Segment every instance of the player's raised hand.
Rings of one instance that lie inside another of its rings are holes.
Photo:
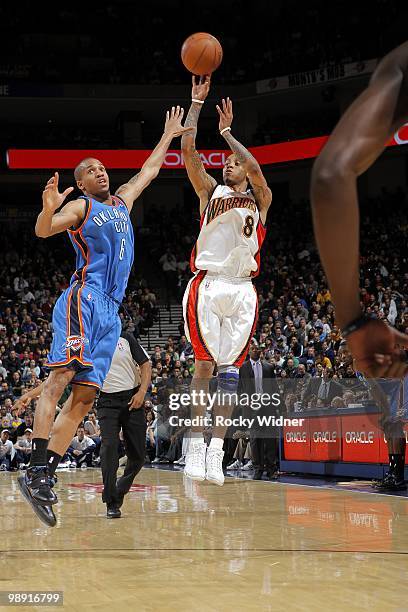
[[[185,133],[192,132],[194,127],[185,127],[181,124],[184,114],[184,109],[179,106],[173,106],[171,110],[166,112],[166,119],[165,124],[164,133],[175,137],[179,136]]]
[[[347,344],[353,356],[355,370],[362,372],[367,378],[402,378],[408,374],[408,365],[404,348],[408,348],[408,336],[391,327],[384,322],[379,320],[372,320],[359,329],[352,333],[347,338]]]
[[[53,177],[50,178],[45,187],[42,195],[43,205],[44,208],[50,211],[54,211],[58,209],[62,204],[66,198],[74,189],[73,187],[69,187],[61,194],[58,190],[59,176],[58,172],[55,172]]]
[[[211,76],[209,75],[202,76],[198,76],[192,75],[192,99],[204,101],[207,97],[209,92],[211,80]]]
[[[219,131],[223,130],[223,129],[231,127],[233,119],[232,102],[228,96],[226,99],[222,99],[221,106],[215,105],[219,115]]]

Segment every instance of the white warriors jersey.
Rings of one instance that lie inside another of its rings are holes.
[[[243,193],[234,191],[225,185],[218,185],[215,190],[201,217],[201,227],[199,236],[191,255],[190,266],[193,273],[199,270],[206,270],[213,273],[238,278],[255,276],[259,273],[260,261],[260,250],[267,230],[261,221],[256,201],[250,189]]]

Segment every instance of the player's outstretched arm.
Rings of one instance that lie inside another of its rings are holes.
[[[228,144],[231,150],[236,156],[240,163],[244,165],[260,211],[262,223],[265,223],[268,210],[272,200],[272,192],[268,186],[259,164],[253,155],[249,152],[247,148],[238,141],[231,133],[231,127],[233,119],[232,102],[229,98],[222,100],[221,106],[217,105],[216,107],[219,114],[219,129],[221,134]]]
[[[196,139],[198,120],[203,104],[208,95],[210,86],[210,76],[200,77],[192,76],[192,102],[184,126],[192,128],[190,133],[184,134],[181,141],[181,145],[184,161],[189,179],[192,184],[195,191],[200,200],[200,212],[202,213],[208,202],[218,182],[207,173],[201,159],[196,147]]]
[[[41,383],[41,384],[28,391],[15,401],[13,405],[13,409],[17,409],[19,415],[28,407],[33,399],[37,399],[41,394],[44,388],[46,380]]]
[[[71,227],[78,227],[84,218],[85,208],[85,204],[83,200],[74,200],[65,205],[57,214],[56,210],[61,207],[67,196],[73,191],[74,187],[69,187],[62,193],[58,192],[59,175],[56,171],[53,177],[50,178],[45,187],[42,195],[43,209],[39,215],[35,227],[35,232],[38,237],[45,238],[62,232]]]
[[[181,135],[191,130],[191,128],[183,127],[181,123],[184,115],[184,109],[179,106],[173,106],[171,110],[166,112],[166,117],[164,131],[162,136],[159,142],[143,165],[139,173],[132,177],[129,181],[118,188],[116,192],[125,202],[129,210],[131,210],[135,201],[143,191],[159,173],[165,157],[173,138]]]
[[[357,177],[370,167],[382,152],[387,142],[395,131],[406,119],[408,111],[407,80],[408,56],[408,42],[386,55],[374,73],[369,86],[354,102],[340,120],[326,145],[314,164],[311,185],[311,198],[315,235],[322,263],[328,279],[336,309],[336,318],[343,329],[360,318],[362,314],[359,297],[359,213],[357,189]],[[400,358],[394,354],[395,343],[406,344],[407,338],[378,321],[372,321],[364,328],[354,331],[347,340],[359,369],[368,375],[398,375],[405,370]],[[363,337],[370,333],[371,327],[370,343]]]

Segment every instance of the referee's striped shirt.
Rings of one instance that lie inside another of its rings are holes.
[[[115,350],[110,368],[102,388],[102,392],[107,393],[114,393],[134,389],[140,385],[140,373],[138,367],[149,361],[149,357],[146,351],[135,338],[132,334],[122,331]]]

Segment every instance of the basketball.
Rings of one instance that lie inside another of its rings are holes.
[[[195,33],[188,37],[182,45],[181,54],[182,61],[187,70],[196,75],[205,75],[210,74],[216,70],[220,65],[223,57],[223,52],[221,44],[215,37],[208,33]]]

